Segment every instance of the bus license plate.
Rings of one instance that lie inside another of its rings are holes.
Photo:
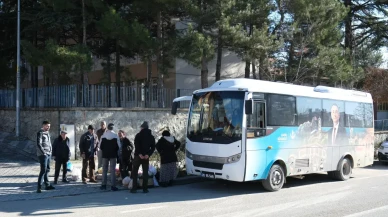
[[[215,177],[214,173],[208,173],[202,172],[201,175],[202,177],[207,178],[215,179]]]

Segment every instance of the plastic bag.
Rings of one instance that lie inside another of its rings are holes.
[[[131,190],[133,185],[133,181],[131,178],[128,184],[128,189]]]
[[[73,181],[77,181],[81,179],[81,170],[78,168],[74,168],[72,172],[72,179]]]
[[[73,166],[71,162],[69,160],[67,163],[67,171],[71,171],[70,172],[73,170]]]
[[[122,181],[123,186],[128,186],[131,180],[130,177],[126,176],[128,177],[125,177]]]
[[[157,171],[155,167],[151,165],[149,167],[149,171],[148,172],[149,176],[153,176],[156,175]]]

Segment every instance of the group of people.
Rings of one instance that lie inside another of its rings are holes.
[[[165,187],[171,185],[175,177],[177,157],[176,152],[180,146],[180,142],[173,137],[169,131],[163,131],[161,138],[155,144],[155,138],[148,126],[148,122],[144,121],[140,126],[141,130],[136,135],[133,143],[127,138],[125,132],[120,129],[117,134],[114,130],[114,124],[111,123],[106,126],[106,122],[102,121],[100,129],[96,131],[92,125],[88,125],[88,131],[81,136],[79,146],[80,155],[82,159],[82,182],[87,185],[87,180],[93,183],[97,182],[95,174],[96,164],[96,159],[98,164],[97,168],[102,168],[102,181],[101,190],[106,190],[107,182],[108,166],[110,171],[111,187],[111,191],[117,191],[116,182],[116,164],[119,164],[121,178],[130,177],[133,181],[131,193],[136,193],[138,185],[137,181],[138,177],[138,170],[142,165],[142,187],[144,193],[148,193],[148,179],[149,159],[156,149],[160,155],[161,159],[159,185]],[[43,120],[42,128],[37,134],[37,153],[40,164],[40,171],[38,179],[38,187],[37,192],[41,194],[43,183],[45,186],[45,190],[52,190],[56,188],[50,184],[48,177],[51,159],[55,159],[55,167],[54,184],[58,184],[58,179],[61,167],[63,168],[62,182],[67,183],[67,163],[70,159],[71,154],[70,147],[70,142],[66,131],[61,131],[59,136],[51,144],[50,129],[50,122]]]

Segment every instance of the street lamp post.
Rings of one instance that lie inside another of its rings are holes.
[[[16,92],[16,136],[18,137],[20,134],[20,0],[18,0],[17,19],[17,67],[17,73]]]

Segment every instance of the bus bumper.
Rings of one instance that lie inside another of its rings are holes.
[[[188,175],[192,175],[199,176],[206,178],[215,179],[222,179],[231,181],[242,182],[244,181],[245,167],[245,155],[241,155],[241,157],[239,161],[232,163],[220,165],[216,165],[219,167],[223,167],[221,168],[214,169],[214,165],[211,164],[213,163],[199,162],[201,163],[196,162],[197,165],[200,164],[201,166],[194,166],[194,161],[186,157],[186,170]]]

